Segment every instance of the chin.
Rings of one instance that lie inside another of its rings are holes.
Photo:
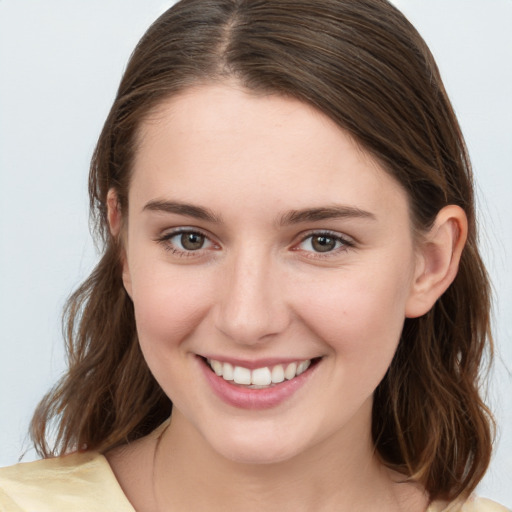
[[[227,436],[218,437],[214,439],[207,440],[215,451],[225,458],[233,462],[241,464],[256,465],[275,464],[287,461],[295,457],[306,449],[302,442],[294,441],[293,437],[288,434],[280,435],[273,432],[265,433],[260,429],[257,435],[248,435],[248,431],[236,433],[229,432]]]

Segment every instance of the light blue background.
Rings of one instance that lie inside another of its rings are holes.
[[[26,436],[27,426],[36,403],[64,369],[63,345],[60,330],[60,312],[67,296],[90,271],[97,257],[88,232],[86,185],[89,159],[129,54],[148,25],[173,2],[153,0],[40,0],[0,0],[0,332],[0,465],[14,464],[29,445]],[[512,0],[394,0],[423,35],[435,55],[466,137],[477,180],[483,248],[496,291],[495,324],[497,355],[490,396],[499,424],[499,440],[491,469],[478,491],[510,506],[512,499],[512,250]],[[29,451],[24,460],[29,460],[35,456]]]

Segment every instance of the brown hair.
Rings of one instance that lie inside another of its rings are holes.
[[[194,84],[234,78],[249,90],[289,95],[315,106],[355,138],[407,190],[414,226],[421,231],[430,227],[440,209],[449,204],[461,205],[469,220],[469,234],[456,279],[428,314],[419,318],[406,320],[399,346],[389,371],[376,390],[373,411],[373,438],[382,462],[424,485],[432,499],[453,497],[473,490],[489,465],[493,421],[479,394],[481,360],[487,345],[491,349],[489,326],[490,293],[487,275],[478,251],[471,169],[463,138],[431,53],[417,32],[399,11],[385,0],[183,0],[160,17],[150,28],[133,52],[92,159],[89,187],[91,211],[99,237],[104,245],[103,257],[91,276],[69,299],[65,316],[69,370],[57,386],[42,400],[31,423],[31,432],[37,449],[44,456],[79,449],[106,450],[149,433],[169,415],[172,405],[151,375],[139,349],[132,303],[122,285],[119,244],[108,232],[106,201],[108,189],[116,189],[122,213],[126,211],[131,167],[139,126],[164,99]],[[53,424],[56,429],[53,448],[47,442]]]

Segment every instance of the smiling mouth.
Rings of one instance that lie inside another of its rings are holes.
[[[283,382],[292,380],[302,374],[318,361],[320,358],[301,360],[285,364],[279,364],[253,369],[249,369],[242,366],[236,366],[229,363],[211,359],[204,359],[207,364],[215,374],[230,383],[250,389],[266,389],[277,385]]]

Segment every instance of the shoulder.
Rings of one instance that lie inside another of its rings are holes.
[[[114,510],[121,512],[134,512],[118,484],[105,457],[97,452],[73,453],[72,454],[61,457],[20,464],[0,469],[0,512],[26,512],[36,510],[40,512],[68,512],[72,510],[76,512]]]
[[[457,500],[451,503],[442,503],[438,502],[434,503],[428,508],[427,512],[511,512],[509,509],[489,499],[477,497],[473,495],[466,500]]]
[[[489,499],[472,496],[464,503],[460,509],[461,512],[510,512],[509,509]],[[457,512],[456,508],[453,512]]]

